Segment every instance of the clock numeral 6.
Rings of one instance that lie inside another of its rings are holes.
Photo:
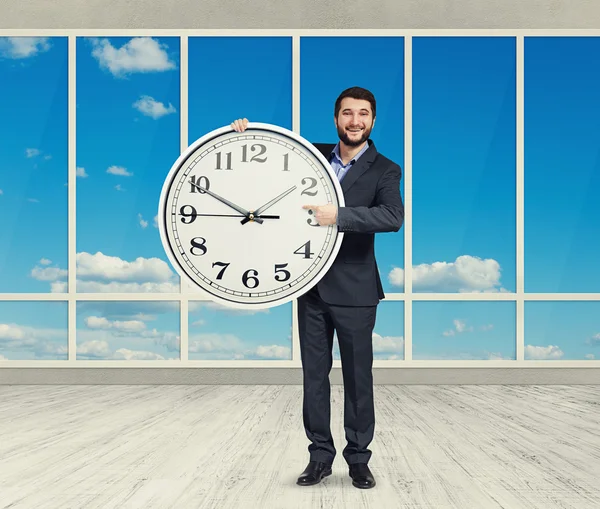
[[[254,269],[248,269],[242,276],[242,282],[246,287],[251,289],[255,288],[259,285],[258,272]],[[287,262],[284,264],[275,264],[275,280],[282,282],[289,280],[291,277],[291,273],[284,268],[288,266]],[[212,267],[214,268],[215,266],[222,267],[216,277],[217,280],[222,280],[225,270],[229,267],[230,263],[220,262],[213,262]]]
[[[259,281],[257,277],[258,273],[255,269],[249,269],[243,274],[242,279],[243,284],[248,288],[252,289],[257,287],[259,283]],[[251,285],[248,284],[248,281],[253,281],[253,284]]]

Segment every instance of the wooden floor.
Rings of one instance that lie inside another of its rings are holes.
[[[333,474],[317,486],[301,487],[294,483],[308,461],[307,442],[302,425],[302,387],[294,386],[0,386],[0,508],[92,508],[263,509],[352,508],[567,509],[600,509],[600,386],[375,386],[376,428],[370,465],[378,486],[364,491],[353,487],[341,452],[345,444],[343,425],[343,387],[332,385],[332,429],[338,454],[333,466]]]

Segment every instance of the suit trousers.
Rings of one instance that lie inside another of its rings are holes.
[[[333,361],[333,345],[334,329],[337,334],[340,352],[344,387],[344,427],[347,444],[342,454],[348,464],[369,462],[372,452],[367,448],[374,436],[375,421],[372,371],[373,357],[372,334],[375,323],[377,306],[358,307],[329,305],[322,300],[316,286],[298,298],[298,320],[301,358],[303,369],[303,421],[306,434],[311,443],[308,447],[310,460],[332,464],[336,455],[336,451],[330,427],[330,383],[329,376]]]

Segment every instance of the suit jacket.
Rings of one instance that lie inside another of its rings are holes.
[[[368,306],[377,305],[384,295],[374,250],[374,240],[376,232],[398,232],[404,222],[404,207],[400,193],[401,167],[378,152],[373,141],[368,139],[369,147],[358,160],[350,168],[341,182],[345,206],[338,209],[338,231],[345,233],[340,250],[333,264],[317,285],[318,292],[323,300],[329,304],[351,306]],[[313,145],[329,160],[335,144],[314,143]]]

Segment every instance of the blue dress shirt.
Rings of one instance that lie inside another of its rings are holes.
[[[369,143],[367,141],[364,146],[348,164],[344,165],[341,159],[339,149],[339,141],[334,148],[331,154],[330,159],[330,163],[336,174],[341,183],[343,178],[346,174],[352,165],[360,158],[369,147]]]

